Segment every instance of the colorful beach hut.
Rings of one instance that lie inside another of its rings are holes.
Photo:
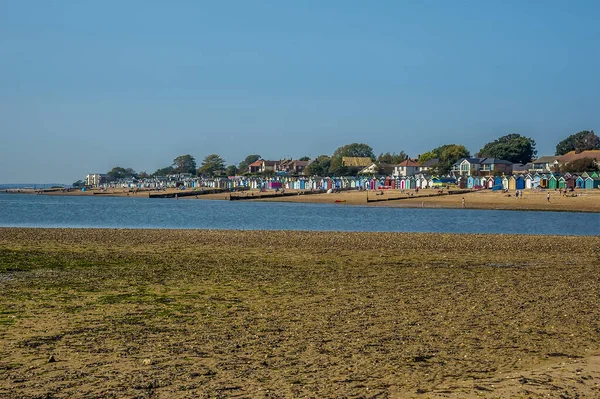
[[[600,186],[600,179],[596,178],[592,178],[591,176],[585,179],[585,189],[592,189],[599,188]]]
[[[498,191],[503,189],[503,179],[500,177],[495,177],[493,180],[493,186],[491,187],[493,191]]]

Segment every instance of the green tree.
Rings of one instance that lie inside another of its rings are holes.
[[[261,158],[261,156],[257,154],[250,154],[242,161],[238,164],[239,171],[248,172],[248,169],[249,165]]]
[[[531,161],[537,153],[535,149],[536,144],[534,140],[515,133],[513,133],[501,137],[493,141],[488,143],[479,151],[478,156],[483,157],[497,158],[509,161],[515,163],[521,163],[525,164]]]
[[[310,157],[306,156],[300,158],[297,160],[302,161],[310,161]]]
[[[225,161],[217,154],[211,154],[203,159],[201,167],[197,170],[198,175],[210,176],[214,175],[216,171],[222,171],[225,167]]]
[[[106,175],[107,175],[107,180],[108,182],[112,182],[121,179],[125,179],[133,177],[137,177],[137,175],[135,171],[131,168],[125,168],[118,166],[116,166],[110,170]]]
[[[238,171],[238,170],[237,166],[233,165],[229,165],[228,167],[227,165],[226,172],[227,176],[233,176],[237,175]]]
[[[326,155],[322,155],[318,157],[305,168],[304,174],[308,176],[319,176],[323,177],[328,175],[328,173],[330,166],[331,158]]]
[[[430,172],[433,174],[441,174],[443,175],[449,173],[452,168],[452,165],[462,158],[470,157],[470,153],[465,146],[456,144],[448,144],[437,147],[430,151],[423,154],[419,157],[419,162],[423,163],[431,159],[439,158],[439,164]]]
[[[348,167],[343,165],[343,157],[368,157],[375,161],[375,156],[372,147],[363,143],[352,143],[340,147],[335,150],[331,158],[329,173],[331,175],[339,176],[356,174],[361,168],[357,167]]]
[[[155,177],[158,176],[165,176],[175,174],[173,166],[166,166],[168,167],[161,168],[156,170],[151,176]]]
[[[422,164],[432,159],[438,158],[440,156],[433,151],[429,151],[425,153],[420,155],[418,159],[418,162]]]
[[[196,161],[194,157],[188,154],[176,157],[173,161],[173,173],[189,173],[194,174],[197,168]]]
[[[557,144],[555,155],[560,156],[572,151],[579,153],[586,150],[600,150],[600,138],[595,134],[593,130],[588,131],[584,131],[571,135]]]
[[[71,185],[75,188],[85,187],[83,186],[85,186],[85,182],[83,180],[79,180],[75,182]]]
[[[151,176],[145,171],[143,171],[139,173],[138,176],[141,179],[145,179]]]
[[[380,162],[390,164],[398,164],[402,162],[408,158],[408,156],[404,151],[400,151],[400,153],[399,154],[387,152],[386,153],[382,153],[377,157],[377,161]]]
[[[564,173],[568,172],[569,173],[580,173],[594,171],[600,171],[600,168],[594,158],[584,157],[565,164],[560,167],[560,171]]]

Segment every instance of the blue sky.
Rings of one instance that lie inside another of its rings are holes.
[[[581,130],[600,129],[600,3],[595,1],[241,1],[21,1],[0,0],[0,183],[70,183],[90,173],[105,172],[117,165],[151,172],[170,163],[178,155],[190,153],[200,162],[207,154],[218,153],[229,163],[237,163],[252,152],[269,159],[330,154],[339,146],[358,141],[371,145],[376,153],[406,151],[411,157],[446,143],[464,144],[474,153],[487,142],[508,133],[520,133],[536,140],[539,155],[552,154],[557,141]]]

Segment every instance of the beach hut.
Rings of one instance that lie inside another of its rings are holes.
[[[463,179],[461,177],[461,181],[460,184],[461,188],[465,188],[469,188],[469,189],[474,187],[474,182],[475,178],[473,176],[469,176],[466,180],[465,183],[465,185],[466,186],[462,187],[462,183]]]
[[[516,176],[516,182],[515,180],[516,188],[517,190],[521,190],[525,188],[525,181],[523,177],[522,176],[518,176],[517,178]]]
[[[524,179],[525,187],[527,189],[532,189],[533,187],[533,177],[531,174],[527,174]]]
[[[596,179],[600,178],[600,174],[596,171],[595,171],[591,173],[590,172],[590,177],[594,179]]]
[[[585,189],[592,189],[599,188],[600,186],[600,179],[596,178],[594,178],[590,176],[585,179]]]
[[[562,176],[558,178],[558,188],[563,189],[567,188],[567,185],[566,180],[564,176]]]
[[[503,188],[503,179],[500,177],[496,177],[494,178],[493,179],[493,184],[491,188],[495,191],[502,190]]]
[[[411,176],[407,178],[406,181],[405,186],[406,184],[406,189],[415,189],[415,181],[413,176]]]
[[[585,188],[585,179],[581,176],[580,176],[575,180],[575,184],[576,188],[583,189]]]
[[[547,188],[552,189],[557,189],[558,187],[558,181],[555,175],[550,175],[550,177],[548,179]]]
[[[492,189],[494,185],[495,181],[495,178],[491,176],[488,179],[487,177],[486,184],[488,189]]]
[[[511,176],[508,180],[508,189],[511,190],[516,190],[516,180],[515,176]]]
[[[504,190],[507,190],[509,188],[509,184],[508,177],[504,176],[501,180],[502,182],[502,186]]]

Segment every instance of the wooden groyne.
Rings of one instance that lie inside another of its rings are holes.
[[[176,192],[162,193],[149,193],[149,198],[179,198],[184,197],[205,195],[212,194],[217,194],[230,192],[230,189],[221,189],[215,188],[217,189],[206,189],[193,191],[185,190]]]
[[[316,190],[312,191],[308,190],[306,191],[291,192],[265,193],[253,193],[242,195],[243,196],[237,195],[230,195],[229,201],[240,200],[252,200],[270,198],[277,198],[293,196],[304,195],[318,194],[325,193],[325,190]]]
[[[464,189],[466,190],[450,190],[442,193],[428,194],[424,195],[412,196],[408,195],[400,197],[384,197],[384,195],[380,196],[375,195],[382,198],[367,198],[367,203],[374,202],[386,201],[405,200],[410,199],[423,198],[443,196],[451,195],[464,194],[473,192],[473,190]]]

